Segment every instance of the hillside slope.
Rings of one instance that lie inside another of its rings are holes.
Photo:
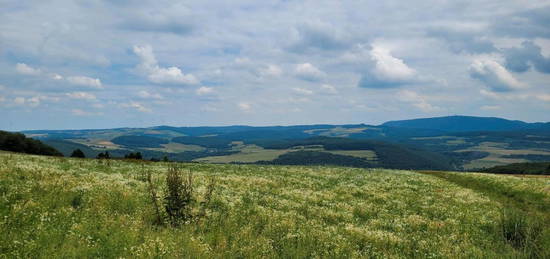
[[[534,244],[519,243],[500,232],[503,226],[502,209],[507,204],[497,198],[455,183],[445,178],[408,171],[355,169],[351,168],[238,165],[178,164],[181,172],[194,171],[194,189],[200,193],[204,192],[208,177],[216,178],[215,190],[203,220],[178,227],[154,225],[154,209],[143,172],[151,172],[160,202],[164,194],[162,189],[169,163],[145,163],[44,157],[0,152],[0,256],[9,258],[76,257],[128,258],[132,257],[197,258],[245,257],[294,258],[312,257],[381,258],[413,257],[513,258],[544,257],[550,254],[548,244],[539,240],[548,240],[548,229],[544,222],[538,236],[531,236],[531,217],[519,228]],[[550,196],[545,178],[523,179],[505,176],[470,174],[467,183],[480,182],[479,186],[491,186],[503,193],[514,193],[514,199],[528,197],[538,199],[533,209],[547,209]]]
[[[516,120],[509,120],[500,118],[492,117],[457,116],[447,116],[445,117],[423,118],[417,119],[393,121],[389,121],[382,124],[382,126],[415,129],[426,129],[439,130],[449,132],[487,131],[507,131],[523,129],[546,129],[550,130],[550,123],[528,123]]]

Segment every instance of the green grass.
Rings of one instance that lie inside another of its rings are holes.
[[[466,149],[456,151],[456,152],[467,151],[477,151],[488,152],[490,155],[481,159],[474,160],[469,163],[464,165],[464,169],[488,168],[490,167],[514,163],[530,162],[528,160],[515,158],[506,158],[505,155],[525,155],[529,154],[538,155],[550,155],[550,152],[544,150],[526,149],[507,149],[508,145],[507,143],[488,142],[482,142],[477,146]]]
[[[468,181],[479,182],[474,185],[463,185],[445,178],[408,171],[330,167],[188,164],[180,164],[183,170],[194,171],[197,192],[204,192],[207,179],[212,176],[216,177],[217,185],[207,212],[207,217],[199,223],[173,227],[160,227],[153,224],[154,214],[147,187],[142,177],[144,171],[151,171],[161,198],[168,163],[145,163],[118,161],[103,162],[90,159],[55,158],[5,153],[0,153],[0,258],[19,258],[99,257],[104,258],[252,258],[267,257],[288,258],[321,257],[356,258],[361,257],[384,258],[528,258],[531,254],[517,247],[503,237],[503,196],[524,197],[513,204],[519,207],[524,206],[534,213],[547,212],[549,192],[547,178],[528,179],[480,174],[465,175]],[[529,232],[531,228],[521,227],[518,236],[513,228],[506,228],[513,238]],[[486,184],[492,184],[489,192],[479,191]],[[511,223],[524,222],[509,216]],[[524,225],[534,226],[529,217]],[[542,247],[542,252],[548,252],[548,247]],[[507,193],[497,192],[504,188]]]
[[[370,161],[376,161],[377,157],[375,152],[371,150],[332,150],[328,151],[324,151],[326,152],[334,154],[350,156],[362,158],[364,158]]]
[[[364,158],[370,161],[376,161],[377,157],[375,152],[371,150],[326,150],[320,145],[303,147],[305,146],[296,146],[289,149],[265,149],[256,145],[245,145],[239,144],[234,147],[234,150],[238,150],[240,152],[234,154],[222,156],[213,156],[196,159],[194,161],[213,163],[230,163],[234,162],[241,163],[254,163],[260,161],[271,161],[286,153],[300,150],[311,151],[321,151],[339,155],[343,155],[355,157]]]

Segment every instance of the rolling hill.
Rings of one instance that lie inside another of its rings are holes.
[[[146,128],[129,128],[86,130],[55,130],[23,131],[27,136],[39,139],[61,150],[65,154],[70,152],[70,148],[80,146],[84,152],[91,155],[108,150],[112,155],[121,157],[131,152],[140,151],[146,159],[159,159],[166,156],[175,161],[194,161],[218,163],[283,163],[296,163],[297,157],[304,158],[303,153],[292,154],[301,144],[306,146],[317,145],[313,142],[324,139],[320,147],[309,147],[301,151],[308,151],[308,161],[318,160],[322,157],[326,158],[326,164],[342,165],[346,164],[363,165],[363,167],[381,167],[401,169],[435,169],[472,170],[511,163],[546,161],[550,156],[550,129],[548,123],[530,123],[494,118],[463,116],[450,116],[400,121],[391,121],[378,126],[363,124],[331,125],[264,126],[182,127],[161,126]],[[367,161],[367,157],[375,156],[376,160]],[[335,162],[338,155],[344,163]],[[357,150],[354,145],[363,147]],[[326,154],[318,154],[313,152],[323,152]],[[335,144],[340,148],[332,148]],[[283,155],[279,161],[275,159]],[[352,162],[358,159],[362,162]],[[324,161],[317,161],[318,165]]]
[[[516,120],[509,120],[500,118],[492,117],[455,116],[445,116],[447,117],[424,118],[407,120],[391,121],[383,123],[382,126],[412,129],[425,129],[438,130],[448,132],[459,132],[482,131],[507,131],[531,129],[543,129],[550,130],[550,123],[528,123]]]

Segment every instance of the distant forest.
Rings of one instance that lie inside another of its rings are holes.
[[[20,133],[13,133],[4,131],[0,131],[0,150],[25,153],[32,154],[52,156],[63,156],[61,152],[52,147],[45,144],[40,141],[31,138],[27,138],[24,134]]]
[[[492,168],[485,169],[482,171],[488,173],[503,174],[520,174],[543,175],[550,175],[550,162],[535,162],[533,163],[516,163],[505,165],[492,167]]]

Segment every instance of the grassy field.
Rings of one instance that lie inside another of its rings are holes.
[[[276,257],[285,258],[322,257],[353,258],[362,257],[385,258],[522,258],[550,256],[549,210],[550,206],[550,179],[474,174],[321,167],[237,165],[220,165],[193,163],[179,164],[180,170],[195,172],[195,190],[199,193],[205,192],[207,180],[213,176],[216,181],[215,190],[206,211],[206,217],[200,221],[175,227],[155,224],[155,214],[144,172],[151,172],[159,197],[163,197],[167,169],[174,164],[56,158],[6,153],[0,153],[0,257],[19,258],[99,257],[104,258],[245,258]]]
[[[299,146],[288,149],[265,149],[256,145],[244,145],[241,143],[233,147],[233,150],[240,152],[234,154],[222,156],[210,156],[193,160],[198,162],[219,163],[254,163],[260,161],[271,161],[284,154],[290,152],[302,150],[303,151],[320,151],[339,155],[343,155],[361,158],[363,158],[369,161],[376,161],[377,157],[375,152],[371,150],[326,150],[321,146],[307,147]]]
[[[506,149],[508,145],[505,143],[487,142],[483,142],[477,146],[462,150],[456,152],[467,151],[477,151],[488,152],[490,156],[480,159],[474,160],[469,163],[464,165],[465,170],[466,169],[484,168],[513,163],[530,162],[524,159],[510,158],[506,158],[502,156],[509,155],[525,155],[529,154],[540,155],[550,155],[550,152],[542,150],[528,149],[522,149],[516,150],[510,149]]]

